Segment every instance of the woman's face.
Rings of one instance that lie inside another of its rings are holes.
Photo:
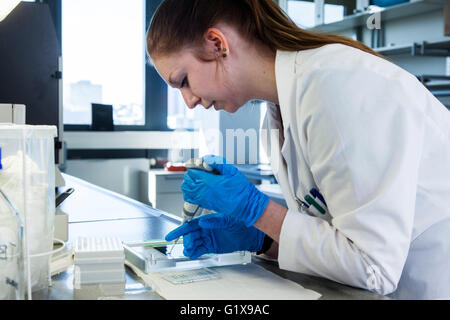
[[[245,83],[243,83],[244,76],[236,60],[220,57],[215,57],[215,53],[210,53],[211,57],[211,61],[204,61],[197,58],[192,50],[184,49],[180,53],[154,59],[154,63],[157,70],[161,76],[170,86],[180,89],[187,106],[192,109],[199,105],[201,105],[207,109],[213,107],[217,110],[224,110],[230,113],[234,113],[243,105],[250,100],[246,93]]]

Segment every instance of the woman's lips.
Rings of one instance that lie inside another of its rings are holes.
[[[214,107],[215,111],[216,109],[217,111],[222,109],[217,103],[216,101],[213,101],[209,106],[205,107],[206,110],[211,109],[209,108]]]

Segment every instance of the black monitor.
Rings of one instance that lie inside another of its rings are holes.
[[[113,105],[108,105],[98,104],[92,103],[92,125],[91,127],[93,131],[114,131],[113,116]]]

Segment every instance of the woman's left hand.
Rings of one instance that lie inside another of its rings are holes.
[[[214,156],[205,156],[202,160],[221,174],[217,175],[196,169],[188,169],[181,187],[185,201],[216,212],[220,212],[242,222],[248,227],[253,226],[256,221],[260,218],[269,202],[269,198],[255,187],[235,166],[226,163],[225,158]]]

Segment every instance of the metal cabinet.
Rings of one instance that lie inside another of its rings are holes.
[[[155,208],[179,216],[181,216],[184,201],[181,189],[181,185],[183,181],[185,172],[171,172],[163,170],[150,170],[148,174],[148,194],[149,200]]]

